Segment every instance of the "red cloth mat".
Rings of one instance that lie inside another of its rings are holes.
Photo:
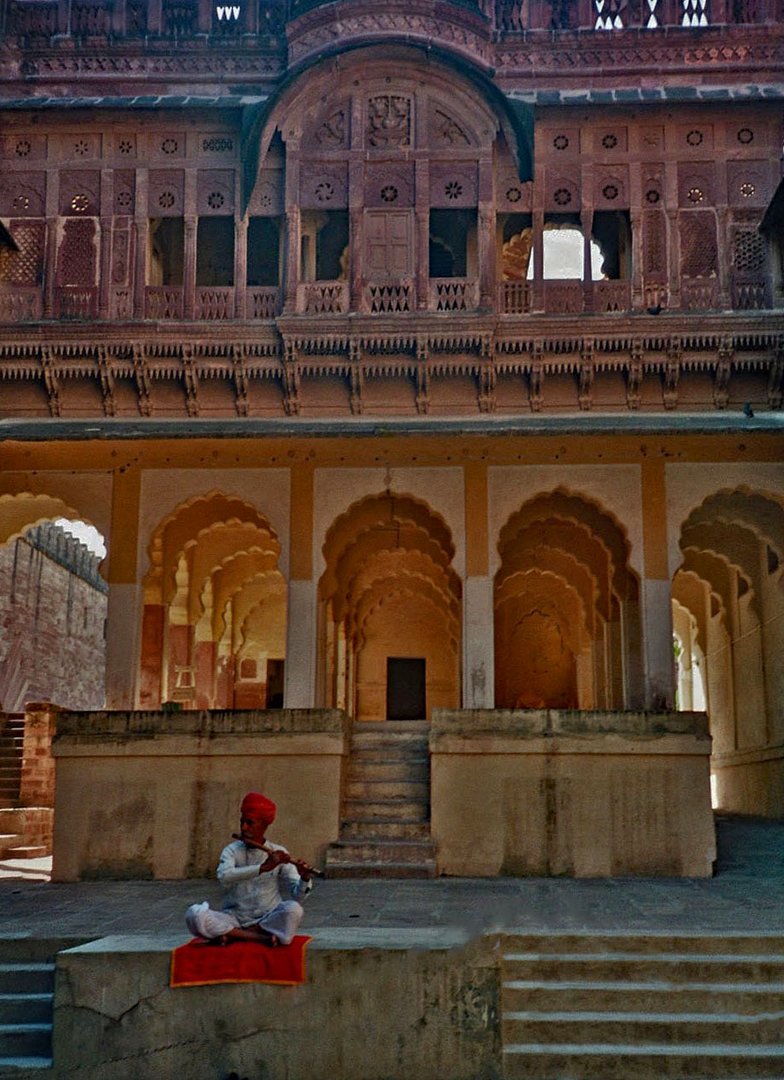
[[[257,982],[285,985],[297,985],[305,982],[305,949],[311,937],[297,934],[288,946],[270,947],[261,943],[236,941],[220,947],[197,937],[172,951],[170,986],[175,987],[211,985],[215,984]]]

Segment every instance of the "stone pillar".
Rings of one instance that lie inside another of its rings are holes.
[[[48,703],[30,703],[26,706],[22,756],[22,769],[19,798],[21,805],[29,807],[54,807],[55,771],[51,748],[56,725],[56,717],[59,710],[58,706]]]
[[[235,223],[235,245],[234,278],[235,308],[234,317],[239,320],[247,319],[247,251],[248,217],[238,219]]]
[[[286,226],[286,241],[284,302],[283,309],[285,314],[294,314],[297,309],[297,295],[300,272],[301,224],[301,212],[299,208],[299,155],[290,153],[287,157],[285,202]]]
[[[427,310],[429,303],[430,284],[429,253],[430,179],[428,162],[424,159],[418,159],[415,164],[415,257],[416,261],[415,272],[416,306],[418,310]]]
[[[290,575],[288,597],[287,637],[284,701],[285,708],[309,708],[315,706],[317,595],[316,585],[313,579],[313,470],[311,466],[301,465],[291,469]]]
[[[641,467],[641,491],[643,534],[644,576],[642,584],[642,603],[645,691],[645,708],[650,709],[670,709],[674,708],[675,682],[673,645],[671,581],[668,568],[666,478],[664,461],[645,461]]]
[[[478,245],[479,307],[484,310],[495,310],[497,249],[496,246],[496,217],[494,209],[493,178],[493,166],[492,159],[479,161],[479,192],[477,218]]]
[[[494,708],[494,635],[493,580],[489,573],[489,545],[487,470],[483,462],[464,465],[464,483],[466,562],[463,603],[463,675],[462,708]]]
[[[183,314],[185,319],[193,319],[195,307],[196,273],[197,251],[197,236],[198,218],[194,216],[187,216],[184,223],[183,288]]]
[[[110,709],[130,709],[134,707],[139,650],[139,618],[141,599],[141,588],[137,581],[138,526],[140,495],[140,470],[132,469],[113,474],[112,509],[108,571],[109,590],[106,629],[106,654],[105,697],[106,707]]]

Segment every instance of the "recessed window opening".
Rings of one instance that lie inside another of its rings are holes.
[[[300,278],[304,281],[324,281],[345,280],[348,276],[349,226],[347,210],[303,211],[302,218],[301,255]]]
[[[543,278],[553,280],[583,280],[583,253],[584,241],[578,215],[550,215],[545,220],[543,239]],[[597,243],[591,242],[591,280],[602,280],[602,254]],[[533,261],[530,262],[528,274],[529,279],[533,278]]]
[[[184,240],[184,220],[177,216],[150,220],[149,239],[148,281],[150,285],[166,286],[181,286],[183,282]]]
[[[501,246],[501,280],[506,281],[523,281],[527,279],[530,269],[532,277],[532,244],[533,236],[531,214],[510,214],[502,217],[499,222]]]
[[[628,211],[596,211],[593,218],[592,239],[592,265],[594,247],[598,245],[601,257],[601,263],[599,277],[612,280],[628,280],[631,276],[631,225]],[[593,280],[598,279],[594,273]]]
[[[199,217],[197,233],[197,251],[196,282],[197,286],[230,286],[234,284],[234,218],[219,216]]]
[[[476,276],[476,211],[472,209],[433,209],[430,214],[429,259],[429,277],[434,278],[460,278]]]
[[[275,217],[252,217],[249,222],[247,238],[247,286],[276,286],[280,283],[281,225],[280,219]]]

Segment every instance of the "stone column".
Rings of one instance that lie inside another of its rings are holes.
[[[289,578],[284,706],[288,708],[310,708],[315,706],[316,660],[317,589],[313,577],[313,470],[311,466],[299,465],[291,469],[290,574]]]
[[[673,644],[671,583],[668,566],[666,483],[665,466],[663,462],[647,461],[641,465],[641,495],[643,534],[644,576],[642,583],[642,606],[645,700],[645,708],[665,710],[674,708],[675,680]]]
[[[494,310],[496,293],[496,217],[494,209],[493,182],[493,167],[492,160],[481,160],[479,164],[478,185],[479,192],[477,213],[478,249],[479,307],[485,310]]]
[[[462,708],[494,708],[494,633],[493,582],[489,569],[488,494],[486,467],[482,462],[464,465],[464,486],[466,561],[463,603],[463,675]]]
[[[147,261],[149,237],[148,200],[148,169],[136,169],[136,198],[134,228],[135,252],[135,264],[132,281],[133,289],[134,318],[141,319],[145,318]]]
[[[430,286],[429,251],[430,180],[428,161],[420,158],[415,164],[415,257],[416,261],[415,274],[416,308],[420,310],[427,310],[429,303]]]
[[[197,237],[198,217],[185,217],[184,227],[183,284],[183,314],[185,319],[193,319],[195,310],[196,273],[197,251]]]
[[[248,217],[238,219],[235,223],[234,293],[235,297],[235,304],[234,317],[239,320],[244,320],[247,316],[247,251]]]
[[[285,314],[294,314],[297,309],[297,295],[300,271],[301,227],[301,212],[299,208],[299,154],[291,154],[287,157],[285,202],[286,226],[286,243],[284,301],[283,309]]]
[[[141,474],[137,468],[113,474],[111,529],[109,543],[108,580],[109,588],[106,628],[106,650],[105,701],[107,709],[133,709],[136,701],[136,675],[138,667],[141,595],[141,588],[137,579],[138,528]]]

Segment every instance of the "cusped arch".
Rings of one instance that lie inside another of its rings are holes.
[[[90,518],[58,496],[28,492],[0,494],[0,545],[20,537],[29,529],[44,522],[62,518],[94,524]]]
[[[719,521],[746,526],[777,553],[780,560],[784,559],[784,500],[776,494],[754,490],[746,485],[740,485],[734,488],[725,488],[706,497],[700,505],[693,509],[683,523],[682,533],[692,525]]]

